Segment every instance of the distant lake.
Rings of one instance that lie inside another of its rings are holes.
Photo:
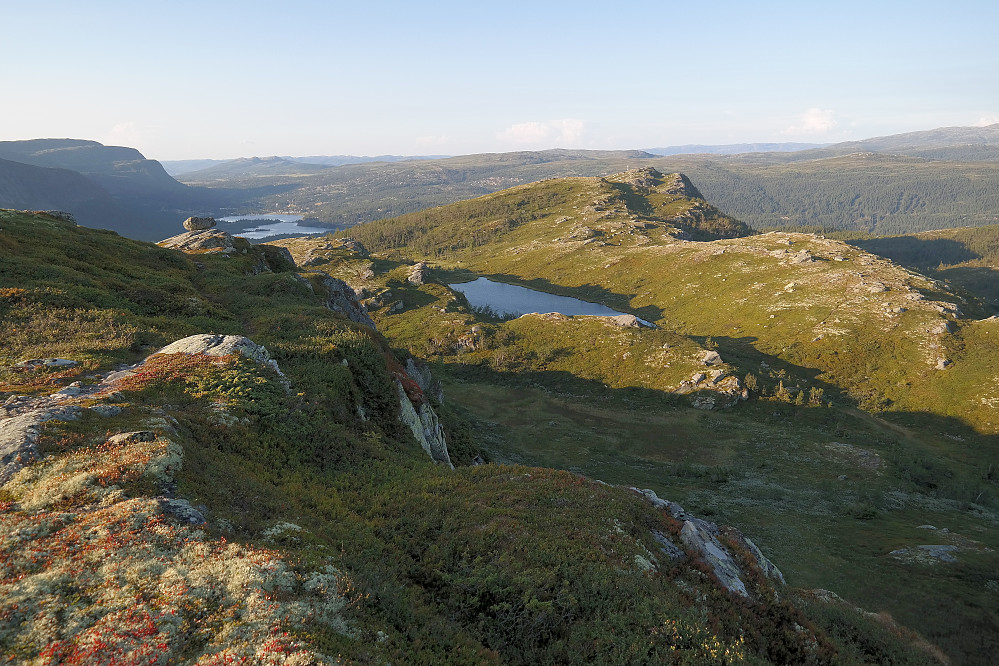
[[[218,222],[235,225],[266,220],[267,224],[253,225],[246,226],[232,234],[251,239],[259,239],[282,234],[296,234],[300,235],[323,234],[333,232],[332,228],[311,227],[300,224],[305,216],[293,214],[278,214],[260,214],[233,216],[218,218]]]
[[[473,281],[448,285],[451,289],[462,293],[473,307],[489,306],[496,313],[517,316],[529,313],[545,313],[554,312],[569,316],[585,315],[598,316],[615,316],[626,314],[602,305],[573,298],[546,293],[519,286],[491,281],[483,276]]]

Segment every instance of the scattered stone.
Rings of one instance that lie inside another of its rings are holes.
[[[60,358],[46,358],[44,359],[32,359],[24,361],[12,366],[12,369],[16,371],[34,371],[43,368],[49,369],[58,368],[66,369],[78,366],[78,362],[73,360]]]
[[[958,546],[950,545],[921,545],[910,548],[905,548],[894,550],[888,554],[899,559],[905,559],[926,564],[933,564],[937,561],[952,564],[958,561],[954,554],[959,550]]]
[[[351,251],[363,255],[367,255],[368,253],[365,247],[360,242],[355,239],[350,237],[340,239],[340,245]]]
[[[938,358],[935,368],[938,370],[943,370],[950,366],[952,362],[948,359],[942,358]]]
[[[715,396],[698,395],[691,398],[691,406],[696,409],[707,410],[711,410],[715,408],[717,400]]]
[[[917,527],[917,529],[936,530],[938,529],[934,526],[929,524],[925,524]]]
[[[628,328],[639,328],[643,327],[656,329],[657,328],[654,324],[629,314],[623,314],[621,315],[600,317],[613,326]]]
[[[116,405],[100,404],[90,407],[91,411],[103,417],[112,417],[118,415],[123,411],[121,407]]]
[[[249,242],[244,239],[238,239],[242,242],[238,249],[236,239],[229,233],[213,229],[190,231],[161,241],[157,244],[162,247],[180,250],[186,252],[217,252],[223,254],[231,254],[241,249],[246,251],[250,246]]]
[[[78,224],[74,215],[69,212],[56,210],[41,211],[46,215],[54,219],[76,225]]]
[[[196,508],[192,506],[188,500],[163,497],[156,498],[162,511],[167,514],[174,516],[182,522],[193,525],[199,525],[207,522],[204,515],[204,507],[200,505]]]
[[[798,265],[813,262],[814,259],[809,251],[804,249],[792,255],[790,262],[791,264]]]
[[[183,227],[189,231],[198,231],[210,229],[216,226],[216,220],[212,217],[195,217],[193,216],[186,219],[183,223]]]

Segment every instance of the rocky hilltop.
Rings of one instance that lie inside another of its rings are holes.
[[[930,662],[934,652],[890,619],[869,617],[846,603],[785,586],[780,573],[742,533],[702,520],[652,491],[609,485],[567,471],[496,463],[422,361],[390,346],[363,304],[371,298],[329,272],[295,267],[273,249],[244,246],[177,250],[129,241],[37,214],[0,211],[0,324],[5,343],[0,360],[0,451],[4,473],[0,499],[0,647],[10,661],[46,663],[542,663],[750,661],[756,663],[837,663],[885,653]]]

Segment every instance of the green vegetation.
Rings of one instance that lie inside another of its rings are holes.
[[[895,663],[932,663],[931,653],[903,642],[908,635],[848,607],[809,615],[763,577],[746,553],[735,552],[748,571],[749,600],[725,593],[705,564],[690,554],[672,563],[655,535],[677,541],[681,523],[625,488],[608,486],[567,471],[500,464],[452,469],[433,465],[399,420],[393,373],[400,363],[381,336],[325,308],[315,282],[288,272],[259,272],[259,251],[194,257],[72,226],[43,215],[3,212],[0,218],[0,333],[4,340],[0,397],[46,394],[73,381],[102,390],[79,398],[85,410],[75,421],[48,421],[38,443],[43,459],[22,469],[0,494],[0,649],[8,659],[40,662],[317,663],[864,663],[890,656]],[[249,335],[268,350],[285,376],[240,357],[157,356],[109,384],[102,375],[121,363],[134,363],[177,337],[206,332]],[[439,411],[452,441],[473,445],[475,425],[460,406]],[[24,359],[57,356],[81,362],[66,371],[16,367]],[[406,294],[394,262],[379,259],[371,276]],[[652,331],[646,343],[701,349],[691,341]],[[539,333],[512,329],[522,349],[537,347]],[[580,348],[594,329],[571,322],[567,328]],[[425,285],[428,305],[440,285]]]
[[[610,178],[549,181],[349,230],[371,253],[353,251],[333,239],[282,242],[296,255],[364,290],[372,317],[394,347],[436,361],[452,407],[471,422],[473,434],[494,461],[561,468],[613,483],[648,487],[711,519],[738,525],[774,557],[794,586],[828,588],[855,604],[882,613],[869,635],[899,634],[893,619],[915,628],[955,660],[986,663],[999,635],[992,581],[999,488],[993,479],[999,423],[995,420],[996,322],[966,318],[978,308],[971,296],[842,242],[807,234],[775,233],[697,243],[677,242],[675,231],[647,220],[648,199],[632,197]],[[659,330],[617,328],[583,318],[532,315],[508,321],[474,309],[443,285],[478,275],[602,303],[658,324]],[[751,398],[728,411],[694,411],[688,406],[705,393],[683,394],[683,380],[712,370],[700,360],[708,349],[721,354],[723,376],[738,377]],[[958,548],[957,564],[912,556],[923,543]],[[422,286],[406,282],[413,261],[430,261]],[[836,632],[838,610],[825,606],[825,624]],[[557,205],[536,211],[538,200],[558,192]],[[480,227],[459,230],[461,218],[474,220]],[[507,219],[526,210],[529,217],[507,225]]]

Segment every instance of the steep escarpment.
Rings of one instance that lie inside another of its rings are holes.
[[[704,661],[717,658],[778,664],[863,659],[870,645],[919,661],[921,654],[857,611],[844,613],[861,646],[832,634],[822,613],[805,614],[745,541],[624,487],[610,486],[570,472],[521,465],[469,464],[487,455],[462,417],[446,407],[422,364],[398,357],[378,332],[327,305],[350,297],[332,275],[288,270],[251,247],[189,255],[76,227],[42,215],[0,214],[0,323],[6,344],[2,351],[3,432],[29,442],[0,492],[0,646],[13,660],[42,662],[317,663],[380,661],[399,663],[556,663]],[[401,407],[412,405],[422,428],[444,434],[453,468],[428,456]],[[35,421],[8,430],[7,423],[28,415]],[[702,531],[695,541],[687,523]]]

